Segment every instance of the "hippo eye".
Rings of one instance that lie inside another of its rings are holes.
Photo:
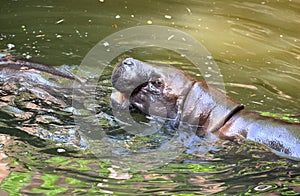
[[[156,81],[158,80],[152,82],[152,84],[157,88],[161,88],[163,85],[164,84],[160,81]]]
[[[143,89],[153,94],[159,94],[161,93],[163,89],[162,90],[163,86],[163,83],[159,81],[151,81],[147,83],[148,84],[141,89]]]

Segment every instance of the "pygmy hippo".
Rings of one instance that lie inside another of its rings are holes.
[[[131,107],[135,108],[147,115],[151,115],[165,117],[172,120],[175,127],[179,127],[182,122],[197,126],[196,134],[200,137],[204,137],[216,139],[227,139],[234,140],[237,136],[263,144],[277,154],[291,158],[300,159],[300,124],[282,121],[268,117],[264,117],[255,112],[245,111],[243,105],[236,102],[217,89],[210,86],[204,81],[198,81],[182,71],[169,65],[158,65],[147,63],[131,58],[127,58],[118,64],[115,68],[112,75],[112,85],[118,91],[111,94],[111,103],[113,108],[120,109]]]

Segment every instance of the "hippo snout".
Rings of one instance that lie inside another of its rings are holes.
[[[122,61],[117,65],[112,74],[112,84],[114,88],[123,93],[130,94],[134,91],[134,89],[143,84],[149,81],[151,73],[151,72],[148,65],[138,60],[131,58],[126,58],[126,59]]]
[[[113,71],[112,76],[112,85],[115,86],[116,86],[117,81],[121,78],[126,71],[129,71],[129,67],[130,68],[135,65],[134,60],[135,59],[130,58],[126,58],[126,59],[122,61],[117,65]]]

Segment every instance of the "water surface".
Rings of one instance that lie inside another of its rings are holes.
[[[102,39],[120,30],[139,25],[162,25],[172,27],[188,33],[204,45],[218,64],[223,77],[227,94],[245,105],[247,109],[252,110],[298,122],[300,118],[291,118],[299,115],[300,87],[300,29],[300,3],[294,0],[284,1],[200,1],[190,0],[186,1],[172,0],[151,1],[115,0],[61,1],[3,0],[0,7],[0,48],[15,55],[55,66],[67,65],[67,69],[76,72],[75,65],[79,65],[90,49]],[[190,152],[184,153],[167,165],[157,168],[142,170],[131,168],[121,169],[110,162],[102,161],[91,153],[75,146],[85,146],[77,143],[72,115],[69,111],[61,111],[60,105],[39,105],[48,109],[44,113],[40,113],[39,108],[31,108],[25,104],[33,102],[27,94],[15,102],[14,108],[1,108],[1,148],[8,157],[1,162],[10,163],[10,174],[3,174],[3,181],[0,189],[13,194],[20,193],[26,194],[43,193],[48,195],[93,194],[107,193],[147,194],[163,194],[167,195],[184,193],[197,194],[224,193],[233,194],[249,194],[257,192],[295,194],[299,191],[299,163],[275,156],[256,144],[244,144],[240,146],[235,143],[221,142],[216,144],[203,154]],[[170,63],[185,70],[195,77],[200,73],[183,58],[168,51],[145,50],[128,51],[127,55],[144,60]],[[109,78],[113,64],[100,80],[101,87],[99,104],[104,111],[102,125],[111,136],[117,135],[119,139],[126,136],[115,124],[110,112],[109,95],[111,91]],[[128,139],[129,149],[141,148],[145,138],[132,138]],[[29,125],[36,124],[45,130],[37,137]],[[16,116],[16,108],[23,110],[30,116]],[[147,144],[155,144],[156,138],[151,138]],[[39,116],[49,120],[43,122]]]

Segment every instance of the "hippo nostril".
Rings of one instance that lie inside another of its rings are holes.
[[[126,65],[130,66],[134,64],[132,60],[130,59],[125,59],[123,62],[124,65]]]

